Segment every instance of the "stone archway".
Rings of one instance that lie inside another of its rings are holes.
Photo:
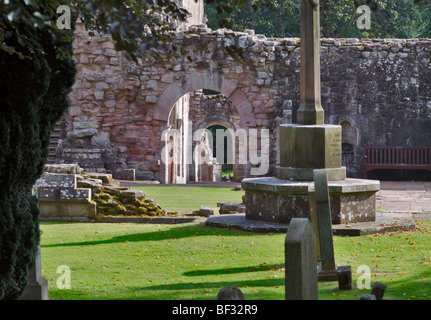
[[[186,89],[173,85],[169,86],[160,98],[155,110],[154,117],[160,121],[164,121],[166,124],[162,134],[162,144],[160,150],[161,168],[160,182],[172,184],[192,181],[217,181],[220,180],[211,174],[201,175],[201,164],[216,172],[221,170],[221,166],[209,155],[209,163],[200,164],[195,161],[195,148],[202,143],[208,143],[208,137],[196,136],[198,130],[206,129],[213,124],[220,124],[227,128],[233,140],[233,168],[235,182],[247,175],[247,165],[238,165],[238,153],[244,148],[236,147],[234,131],[240,128],[246,129],[250,126],[255,124],[255,116],[251,113],[252,107],[247,98],[239,88],[233,87],[234,82],[220,80],[216,82],[217,86],[214,85],[211,75],[207,77],[198,79],[207,79],[207,81],[191,81],[195,84],[193,93],[205,89],[221,93],[230,103],[230,107],[235,109],[233,113],[237,115],[233,121],[226,120],[233,115],[226,115],[215,121],[213,117],[209,124],[207,119],[201,120],[200,123],[191,123],[189,116],[190,102],[194,95],[189,92],[184,93]],[[174,101],[172,108],[167,107]],[[208,88],[205,83],[212,86]],[[182,94],[179,99],[176,98]]]
[[[241,127],[252,127],[256,125],[256,119],[252,105],[242,90],[238,88],[236,82],[217,75],[212,74],[200,73],[201,74],[187,75],[185,83],[182,87],[175,84],[169,85],[158,100],[157,105],[155,108],[154,118],[162,121],[167,120],[172,107],[182,96],[192,91],[206,89],[214,90],[221,93],[230,99],[235,106],[241,118]]]
[[[248,165],[239,163],[239,154],[244,148],[244,141],[234,133],[236,126],[229,123],[218,121],[213,121],[213,122],[201,124],[201,126],[212,133],[212,147],[213,155],[220,167],[222,181],[240,181],[247,175]],[[223,175],[225,170],[229,172],[224,176]]]
[[[166,183],[166,169],[163,164],[161,153],[164,143],[161,138],[164,131],[168,129],[168,120],[173,105],[190,91],[208,89],[219,92],[231,100],[240,117],[240,128],[247,130],[251,128],[273,130],[273,121],[279,100],[278,92],[274,77],[276,42],[267,42],[265,38],[250,33],[237,33],[221,30],[204,35],[207,29],[196,29],[194,33],[177,33],[174,40],[168,46],[168,50],[150,51],[138,59],[137,63],[130,62],[122,53],[115,51],[112,39],[104,35],[96,35],[89,43],[88,34],[81,25],[77,25],[75,46],[78,71],[76,84],[71,95],[71,106],[68,117],[67,137],[59,143],[59,162],[81,162],[85,159],[96,158],[100,153],[105,156],[98,162],[91,161],[87,169],[111,171],[115,177],[124,170],[135,170],[137,180],[156,180]],[[245,51],[242,58],[231,55],[235,48]]]

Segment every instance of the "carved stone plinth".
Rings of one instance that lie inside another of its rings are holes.
[[[310,217],[310,211],[309,194],[314,192],[314,185],[312,181],[296,181],[284,180],[273,177],[268,178],[256,178],[244,179],[242,182],[242,187],[245,191],[246,218],[252,220],[257,220],[281,223],[289,223],[292,218],[297,217]],[[348,179],[328,182],[331,205],[332,221],[333,224],[339,224],[359,222],[375,221],[376,199],[375,194],[380,188],[380,182],[375,180],[353,179]]]

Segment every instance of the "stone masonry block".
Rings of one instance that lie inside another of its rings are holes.
[[[71,189],[76,188],[77,184],[77,179],[75,174],[50,174],[48,173],[44,175],[37,181],[38,188],[52,188]]]
[[[81,201],[86,202],[91,201],[91,189],[83,188],[79,189],[66,189],[60,190],[60,200]]]

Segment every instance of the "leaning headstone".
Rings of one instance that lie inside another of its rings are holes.
[[[339,290],[349,290],[353,289],[352,281],[352,277],[351,266],[342,266],[337,268],[337,276],[338,280]]]
[[[376,300],[382,300],[384,295],[387,288],[387,286],[379,282],[375,282],[373,286],[373,288],[371,294],[375,295],[376,296]]]
[[[360,300],[376,300],[376,296],[372,294],[363,294],[360,296]]]
[[[317,212],[318,234],[320,248],[321,268],[319,271],[319,281],[337,281],[337,273],[334,255],[333,240],[332,221],[331,214],[327,172],[325,169],[317,169],[313,171],[315,190],[315,195],[314,195],[316,203],[315,207]]]
[[[236,287],[225,287],[227,288],[223,288],[218,292],[216,300],[245,300],[244,294],[243,294],[241,290]]]
[[[293,218],[290,223],[286,234],[285,243],[285,296],[286,300],[318,300],[317,270],[316,237],[312,224],[308,218]]]

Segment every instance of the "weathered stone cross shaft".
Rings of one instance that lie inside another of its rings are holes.
[[[313,181],[313,169],[327,169],[329,181],[346,179],[346,168],[341,165],[341,125],[324,125],[324,111],[321,105],[320,58],[320,27],[319,0],[301,0],[301,56],[300,105],[297,111],[297,124],[280,126],[280,165],[277,169],[277,175],[279,179],[303,181]]]
[[[301,0],[301,29],[300,33],[301,39],[301,45],[300,54],[301,58],[300,77],[300,106],[297,112],[297,120],[298,124],[311,125],[318,125],[324,123],[324,111],[321,105],[320,59],[320,23],[319,0]]]

